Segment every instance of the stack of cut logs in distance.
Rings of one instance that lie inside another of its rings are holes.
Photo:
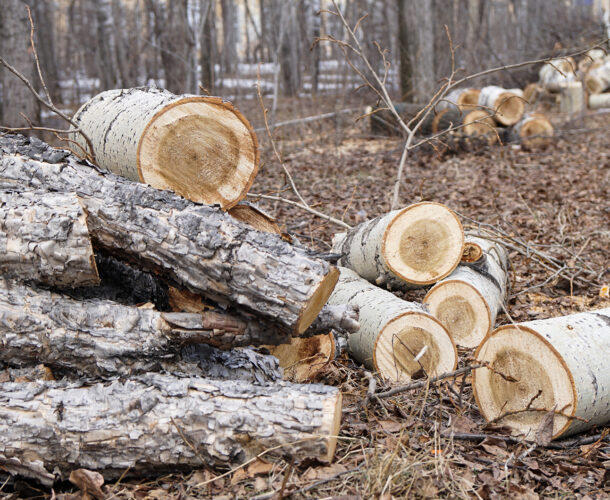
[[[232,105],[217,98],[173,95],[159,89],[141,88],[103,92],[84,105],[74,118],[92,142],[98,169],[67,151],[55,149],[34,138],[0,134],[0,408],[0,469],[49,485],[80,467],[102,471],[107,478],[209,465],[228,467],[241,464],[267,449],[269,460],[287,455],[332,461],[340,428],[342,399],[338,388],[309,383],[324,365],[340,354],[343,344],[349,355],[390,384],[454,371],[458,361],[457,345],[474,348],[487,365],[476,373],[475,388],[482,414],[490,420],[506,409],[522,409],[539,388],[543,394],[527,414],[504,422],[521,433],[537,427],[545,408],[562,408],[554,434],[577,432],[608,419],[610,376],[602,363],[586,363],[598,389],[593,397],[589,380],[578,370],[584,356],[610,349],[610,310],[557,319],[558,328],[574,329],[571,339],[583,349],[572,349],[550,321],[502,327],[492,333],[498,313],[506,307],[509,262],[503,242],[464,232],[458,216],[440,203],[424,202],[387,213],[335,236],[332,254],[319,254],[283,234],[271,216],[242,201],[258,170],[258,142],[247,120]],[[459,106],[500,106],[505,123],[519,123],[524,103],[500,88],[453,94]],[[405,301],[392,292],[431,286],[423,304]],[[519,381],[515,385],[495,376],[494,366]],[[521,376],[534,370],[540,383]],[[250,349],[265,345],[272,355]],[[83,150],[88,144],[75,134]]]

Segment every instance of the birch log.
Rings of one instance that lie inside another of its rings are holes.
[[[604,92],[610,88],[610,58],[598,66],[590,70],[585,76],[584,81],[586,89],[589,94],[599,94]]]
[[[81,286],[99,284],[99,279],[87,225],[87,217],[76,195],[71,193],[52,193],[41,191],[0,191],[0,275],[9,278],[40,282],[48,285],[65,286]]]
[[[524,112],[524,99],[509,91],[497,86],[489,86],[481,89],[478,104],[493,113],[494,118],[500,125],[509,126],[516,124],[521,118]]]
[[[572,58],[565,58],[561,59],[555,59],[543,65],[539,72],[539,85],[550,92],[560,92],[563,86],[564,86],[575,81],[576,77],[575,73],[576,69],[576,66]]]
[[[506,300],[508,271],[508,257],[505,248],[497,242],[467,235],[467,242],[475,243],[482,251],[482,257],[473,263],[462,262],[451,275],[437,283],[427,294],[423,302],[428,306],[429,310],[448,330],[457,345],[468,347],[477,347],[494,326],[496,318]]]
[[[597,61],[601,61],[605,58],[606,54],[604,50],[600,49],[591,49],[585,54],[578,64],[578,70],[581,74],[585,74],[591,69],[591,65]]]
[[[610,108],[610,93],[604,93],[600,94],[593,94],[589,96],[588,101],[589,108],[594,109]]]
[[[454,107],[445,109],[437,114],[431,125],[431,132],[435,134],[456,127],[461,127],[454,131],[456,134],[474,137],[478,137],[487,136],[490,144],[495,143],[497,139],[497,135],[495,131],[495,122],[488,111],[479,109],[459,109]]]
[[[529,113],[522,118],[514,127],[511,134],[509,134],[510,139],[520,141],[522,145],[528,148],[532,148],[544,147],[549,145],[554,134],[554,127],[546,116],[540,113]]]
[[[310,458],[330,461],[334,454],[341,416],[341,395],[337,388],[318,385],[294,385],[283,382],[260,386],[239,382],[192,378],[181,379],[156,373],[125,381],[83,386],[77,382],[0,383],[0,466],[11,460],[25,466],[42,466],[48,471],[59,470],[62,480],[75,468],[102,471],[107,480],[118,478],[127,471],[131,475],[146,475],[165,471],[190,470],[205,465],[231,467],[241,464],[267,450],[265,459],[281,458],[287,454],[303,459]],[[51,487],[50,479],[43,483]]]
[[[583,313],[499,327],[481,344],[476,353],[477,360],[489,363],[490,368],[480,368],[473,374],[473,386],[477,403],[483,416],[489,421],[510,413],[498,421],[502,424],[510,426],[516,433],[524,433],[532,436],[539,427],[546,412],[554,409],[553,438],[577,433],[610,422],[610,371],[607,366],[610,355],[610,308]],[[516,382],[507,381],[499,373],[516,378]]]
[[[88,215],[88,226],[95,245],[137,264],[142,269],[157,272],[176,284],[203,295],[222,305],[231,303],[242,309],[253,311],[295,334],[303,333],[316,317],[332,291],[338,277],[338,271],[326,261],[310,256],[305,250],[292,246],[276,235],[253,230],[215,207],[195,204],[172,193],[129,181],[110,173],[103,173],[84,165],[65,152],[57,152],[41,141],[8,135],[0,137],[0,187],[19,183],[23,186],[61,191],[75,191],[81,199]],[[45,157],[55,162],[39,161]]]
[[[217,203],[228,209],[245,196],[258,170],[259,156],[257,138],[247,119],[228,102],[216,97],[185,95],[177,96],[167,91],[154,88],[139,88],[109,90],[99,94],[83,105],[74,116],[74,120],[91,139],[96,159],[100,167],[135,181],[143,182],[160,189],[169,189],[188,199],[207,204]],[[76,139],[84,149],[86,144],[78,133]]]
[[[257,323],[255,318],[246,319],[210,311],[201,314],[187,313],[162,313],[155,310],[122,305],[107,301],[76,301],[48,291],[35,289],[0,278],[0,360],[14,365],[39,363],[93,376],[126,375],[161,369],[163,360],[176,361],[183,344],[204,343],[224,348],[249,345],[272,344],[289,341],[289,336],[277,330]]]
[[[480,90],[475,88],[464,88],[460,89],[455,89],[450,92],[440,101],[436,107],[437,111],[450,108],[458,108],[461,110],[472,110],[478,107],[478,103]]]
[[[341,274],[338,284],[329,300],[330,304],[351,304],[359,308],[360,322],[360,330],[348,336],[348,351],[358,361],[362,363],[369,369],[377,371],[383,378],[398,382],[408,382],[414,374],[422,371],[431,376],[453,370],[457,365],[457,351],[453,341],[445,328],[419,304],[402,300],[390,292],[381,289],[367,282],[349,269],[341,268]]]
[[[407,288],[436,282],[451,273],[459,263],[462,255],[464,238],[462,225],[456,215],[448,208],[442,204],[430,202],[422,202],[402,209],[393,211],[358,225],[346,233],[336,235],[333,244],[333,250],[342,255],[338,265],[350,268],[367,280],[377,284],[395,288]]]
[[[563,113],[575,114],[576,113],[582,113],[585,109],[585,97],[582,82],[577,81],[568,83],[561,88],[560,93],[560,111]]]

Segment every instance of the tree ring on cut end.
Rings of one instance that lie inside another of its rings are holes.
[[[510,426],[517,433],[533,436],[539,427],[545,412],[554,408],[566,415],[573,415],[576,409],[576,395],[572,376],[560,354],[540,335],[529,327],[507,325],[496,330],[481,344],[476,354],[478,360],[489,364],[490,368],[480,368],[473,372],[473,387],[478,407],[488,422],[508,412],[517,412],[501,419],[498,423]],[[553,436],[558,436],[570,425],[570,418],[556,414],[554,420]],[[507,376],[515,378],[516,383],[506,379]],[[531,409],[525,411],[529,404]]]
[[[521,118],[524,112],[525,106],[523,100],[515,94],[511,92],[502,92],[497,98],[494,105],[496,114],[494,116],[497,121],[502,124],[508,126],[516,124]]]
[[[375,345],[373,356],[373,364],[382,377],[398,382],[407,382],[411,380],[412,375],[423,369],[429,377],[453,370],[457,363],[457,351],[455,345],[447,331],[436,318],[422,312],[408,312],[391,320],[382,328]]]
[[[143,133],[138,146],[137,158],[139,175],[142,181],[160,189],[169,189],[186,198],[206,204],[219,204],[226,209],[236,204],[247,192],[258,170],[258,146],[256,136],[246,119],[228,103],[217,98],[191,97],[174,102],[165,107],[152,118]]]
[[[438,284],[430,290],[424,299],[424,303],[428,305],[430,313],[438,319],[447,329],[457,344],[466,347],[477,347],[491,329],[491,315],[488,304],[477,290],[468,283],[457,280],[447,280]]]
[[[340,273],[334,266],[321,282],[306,304],[296,325],[297,333],[302,333],[308,328],[318,315],[323,306],[326,304],[339,279]]]
[[[524,122],[519,131],[519,134],[523,143],[530,147],[537,147],[546,145],[549,141],[548,137],[552,137],[554,131],[553,127],[546,117],[539,115],[532,115]]]
[[[407,282],[415,284],[428,284],[436,282],[450,274],[460,262],[463,253],[464,237],[462,225],[455,214],[444,205],[431,202],[422,202],[408,207],[400,211],[388,225],[383,236],[382,254],[386,264],[393,273]]]

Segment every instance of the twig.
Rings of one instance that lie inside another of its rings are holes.
[[[294,460],[294,456],[291,456],[291,458],[286,471],[285,470],[284,476],[278,496],[278,500],[283,500],[284,496],[285,489],[290,475],[291,475],[293,469],[295,458]]]

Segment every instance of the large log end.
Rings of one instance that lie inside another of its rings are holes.
[[[335,267],[331,267],[330,270],[323,279],[307,303],[302,311],[297,324],[297,333],[302,334],[311,325],[318,315],[330,296],[336,285],[340,275],[339,270]]]

